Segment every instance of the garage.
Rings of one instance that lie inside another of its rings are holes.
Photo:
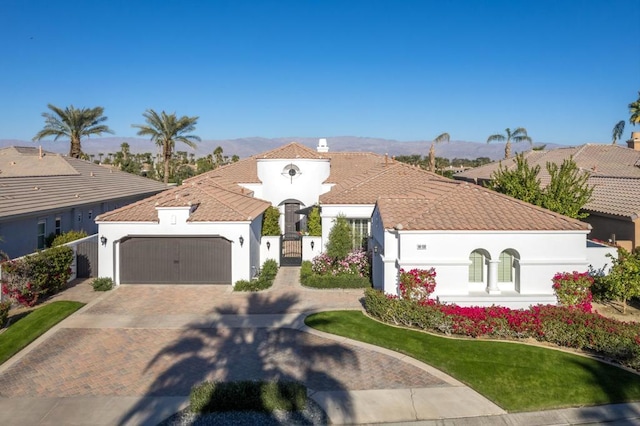
[[[190,236],[172,237],[160,237],[147,236],[143,237],[128,237],[120,241],[120,283],[125,284],[231,284],[232,277],[231,248],[231,241],[219,236],[194,237]]]

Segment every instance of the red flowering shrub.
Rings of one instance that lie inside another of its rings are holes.
[[[436,286],[436,280],[435,282],[436,272],[434,267],[427,270],[423,269],[412,269],[406,272],[404,269],[400,269],[399,285],[400,294],[403,299],[412,300],[422,303],[426,302],[434,291]]]
[[[640,371],[640,325],[632,322],[627,323],[604,317],[599,314],[564,306],[540,305],[525,309],[512,309],[498,306],[484,307],[462,307],[455,305],[432,302],[420,304],[414,301],[384,294],[378,290],[368,289],[365,292],[365,309],[371,316],[392,324],[472,337],[530,338],[596,353]]]
[[[553,278],[553,288],[559,303],[563,306],[572,308],[577,308],[586,312],[591,312],[592,306],[592,295],[590,289],[594,282],[594,280],[588,272],[580,273],[576,271],[572,273],[565,272],[556,274]]]
[[[60,246],[18,259],[2,263],[2,293],[12,299],[25,306],[34,306],[40,298],[52,295],[60,291],[69,279],[71,272],[70,266],[73,259],[73,250],[65,246]]]

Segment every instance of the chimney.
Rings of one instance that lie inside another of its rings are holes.
[[[317,152],[324,153],[328,152],[329,150],[329,148],[327,144],[327,139],[323,138],[321,138],[318,143],[317,150]]]
[[[640,151],[640,132],[632,132],[631,137],[627,142],[628,147],[637,151]]]

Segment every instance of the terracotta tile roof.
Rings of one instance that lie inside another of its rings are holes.
[[[615,145],[605,145],[588,144],[577,147],[565,148],[547,151],[531,151],[524,154],[530,165],[540,165],[540,179],[543,186],[549,182],[549,175],[546,169],[546,162],[552,162],[559,164],[572,156],[577,165],[590,175],[588,182],[594,189],[591,201],[585,205],[585,211],[617,215],[627,217],[634,217],[640,214],[640,187],[637,182],[640,177],[640,152],[626,147]],[[489,180],[493,172],[498,169],[500,161],[489,164],[454,175],[454,179],[477,182]],[[502,161],[503,167],[515,168],[515,160]]]
[[[415,194],[420,194],[425,197],[429,198],[442,191],[454,182],[448,179],[407,164],[391,160],[388,164],[379,164],[363,173],[351,177],[337,184],[327,193],[320,196],[320,202],[326,204],[374,204],[379,197],[384,196]]]
[[[269,202],[252,197],[247,191],[239,187],[227,187],[213,179],[205,179],[176,187],[146,199],[110,212],[101,215],[95,219],[101,222],[158,222],[158,216],[156,207],[169,207],[190,206],[194,209],[189,218],[189,222],[240,221],[251,221],[262,213],[270,206]]]
[[[5,148],[0,151],[0,170],[7,166],[21,168],[19,173],[0,174],[0,220],[9,219],[23,215],[115,200],[155,194],[166,189],[164,184],[153,180],[97,165],[93,163],[48,152],[40,161],[38,148]],[[1,163],[8,159],[16,164]]]
[[[640,178],[640,151],[617,145],[606,145],[588,144],[577,147],[562,148],[546,151],[529,151],[524,154],[530,166],[540,165],[540,176],[543,181],[549,177],[546,168],[546,162],[559,164],[572,156],[578,167],[588,172],[593,176],[633,177]],[[470,181],[490,179],[492,173],[498,169],[500,164],[510,169],[515,168],[515,159],[510,159],[492,163],[456,174],[453,178]]]
[[[323,154],[296,142],[292,142],[288,144],[256,156],[256,158],[265,159],[294,159],[298,158],[305,159],[313,159],[326,158]]]
[[[430,198],[412,195],[401,197],[381,197],[377,203],[384,227],[388,229],[396,227],[400,224],[403,230],[442,230],[481,231],[486,230],[509,231],[519,231],[590,230],[588,224],[561,215],[469,183],[450,181],[448,186],[439,181],[435,186],[440,186],[443,191]]]
[[[640,178],[623,178],[592,176],[588,182],[594,186],[594,190],[591,201],[585,205],[585,210],[589,212],[599,212],[631,218],[633,220],[640,216]]]
[[[384,164],[386,158],[378,154],[367,152],[334,152],[330,153],[323,153],[324,156],[330,158],[331,162],[331,166],[330,175],[326,182],[329,183],[339,183]],[[387,158],[388,163],[393,160]]]

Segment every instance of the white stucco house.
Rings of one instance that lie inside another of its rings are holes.
[[[240,279],[252,279],[266,258],[300,261],[321,253],[334,220],[339,215],[344,215],[352,226],[354,245],[365,243],[372,255],[372,280],[374,287],[396,295],[399,269],[436,267],[437,275],[436,297],[466,306],[499,304],[516,307],[539,303],[555,303],[550,279],[557,271],[584,271],[594,260],[587,247],[588,224],[539,208],[466,182],[457,182],[377,154],[357,152],[330,152],[325,140],[321,139],[316,151],[294,142],[189,179],[182,185],[133,204],[99,216],[97,220],[101,242],[99,250],[99,275],[113,278],[116,284],[157,283],[214,283],[231,285]],[[282,239],[261,237],[262,214],[271,205],[281,210]],[[306,231],[306,216],[314,204],[321,207],[322,236],[305,241],[298,236]]]

